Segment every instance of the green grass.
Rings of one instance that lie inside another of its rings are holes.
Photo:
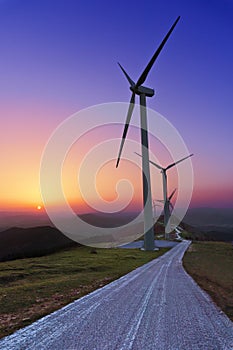
[[[37,319],[98,288],[163,254],[168,249],[161,249],[157,252],[144,252],[139,250],[117,249],[98,249],[94,250],[87,247],[69,249],[53,254],[41,257],[22,259],[0,263],[0,337],[4,336],[11,333],[21,327],[31,323]]]
[[[206,290],[219,307],[226,313],[231,320],[233,320],[233,253],[232,244],[220,242],[201,242],[197,243],[193,243],[184,256],[184,266],[187,271],[205,291]]]

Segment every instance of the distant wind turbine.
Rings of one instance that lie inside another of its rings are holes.
[[[141,85],[145,82],[145,81],[153,65],[175,27],[180,18],[180,15],[174,23],[163,40],[151,59],[142,73],[136,83],[132,80],[124,69],[119,63],[119,65],[130,85],[130,89],[132,92],[124,129],[120,146],[116,167],[118,167],[125,140],[127,135],[128,129],[132,115],[135,103],[135,95],[139,95],[140,99],[141,130],[142,158],[143,193],[144,217],[144,250],[155,250],[154,240],[154,236],[153,219],[152,208],[151,187],[150,178],[149,163],[148,144],[147,121],[146,101],[146,97],[152,97],[154,94],[154,90],[150,88]]]
[[[165,238],[167,239],[171,238],[169,237],[170,233],[170,229],[169,220],[171,216],[171,213],[174,208],[173,204],[172,204],[171,200],[176,191],[176,189],[174,189],[172,193],[168,196],[166,201],[164,200],[158,200],[158,202],[160,202],[164,204],[164,218],[165,234]],[[166,216],[166,223],[165,220],[165,214]],[[165,213],[166,211],[166,215]]]
[[[156,167],[161,170],[163,182],[163,191],[164,201],[163,199],[164,205],[164,218],[165,234],[165,238],[168,239],[169,239],[169,233],[170,231],[168,227],[167,226],[170,215],[170,210],[169,199],[167,195],[167,170],[168,170],[185,160],[190,157],[194,155],[192,154],[189,155],[169,165],[165,168],[162,167],[158,164],[150,160],[149,161],[150,163]],[[136,152],[135,152],[138,156],[142,157],[141,155]],[[173,194],[172,192],[172,196],[173,196],[175,192],[175,190]]]

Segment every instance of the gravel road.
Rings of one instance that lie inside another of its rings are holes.
[[[145,350],[155,349],[172,350],[187,350],[191,349],[200,350],[210,350],[233,349],[233,324],[213,303],[207,295],[196,284],[183,269],[181,259],[189,244],[189,241],[183,241],[161,257],[137,269],[104,287],[80,299],[1,340],[0,349],[19,350],[28,349],[35,350],[40,349],[89,350],[128,350],[132,349]]]

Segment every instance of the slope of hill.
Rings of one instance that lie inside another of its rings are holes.
[[[43,227],[25,228],[14,228],[8,229],[0,233],[0,261],[4,261],[22,258],[40,256],[54,252],[60,249],[69,247],[73,246],[77,244],[64,235],[59,231],[55,228],[48,226]]]

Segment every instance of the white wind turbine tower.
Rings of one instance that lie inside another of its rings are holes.
[[[164,200],[163,198],[164,208],[164,218],[165,234],[165,238],[168,239],[169,239],[170,227],[168,227],[168,223],[170,216],[170,210],[169,199],[167,193],[167,170],[168,170],[185,160],[190,157],[194,155],[192,154],[189,155],[169,165],[165,168],[162,167],[158,164],[150,160],[149,161],[150,163],[156,167],[161,170],[163,182],[163,194]],[[136,152],[135,152],[138,156],[142,157],[141,155]],[[174,195],[175,191],[173,191],[171,198]]]
[[[140,99],[141,131],[142,157],[142,165],[143,187],[143,195],[144,217],[144,250],[155,250],[154,237],[154,230],[152,208],[151,187],[149,165],[148,143],[147,122],[146,97],[152,97],[154,94],[154,90],[150,88],[146,87],[142,85],[145,81],[155,61],[159,55],[165,44],[175,27],[177,23],[180,18],[180,15],[174,23],[163,40],[139,78],[136,83],[132,80],[121,65],[119,64],[121,69],[126,77],[130,85],[130,89],[132,92],[126,120],[121,142],[117,162],[115,167],[118,167],[125,140],[127,135],[129,125],[132,115],[135,103],[135,95],[139,95]]]

